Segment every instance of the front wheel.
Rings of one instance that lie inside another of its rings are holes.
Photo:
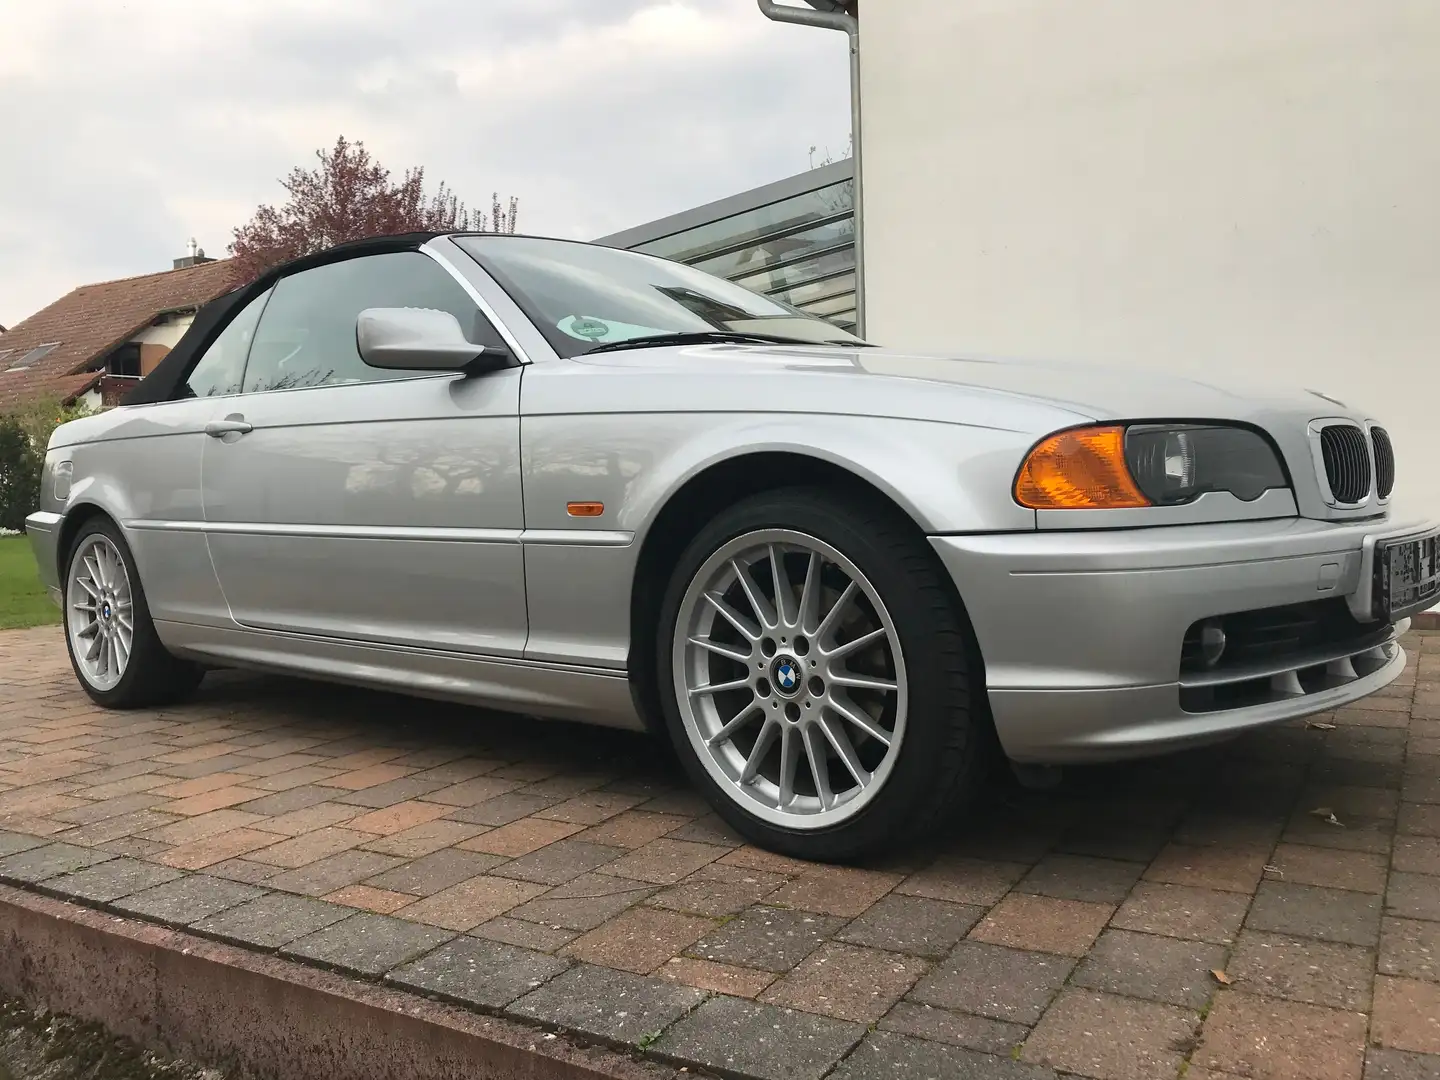
[[[898,845],[933,827],[980,784],[985,722],[972,708],[970,680],[975,649],[933,554],[913,527],[890,508],[807,488],[759,495],[725,511],[703,529],[680,560],[664,604],[660,652],[661,694],[672,739],[693,778],[731,825],[759,845],[801,858],[839,862]]]
[[[197,666],[169,654],[157,636],[130,549],[117,527],[107,519],[97,517],[84,524],[70,549],[65,578],[64,619],[67,646],[74,671],[83,689],[96,702],[112,709],[170,703],[187,695],[199,684],[204,672]]]

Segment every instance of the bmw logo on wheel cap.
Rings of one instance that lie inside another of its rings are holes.
[[[788,656],[781,656],[776,659],[772,669],[773,683],[781,693],[789,695],[795,693],[799,688],[801,680],[801,669],[798,661]]]

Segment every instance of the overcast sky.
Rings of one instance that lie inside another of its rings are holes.
[[[276,180],[341,134],[360,140],[395,173],[423,164],[431,184],[443,179],[469,203],[488,206],[491,191],[519,196],[522,231],[588,239],[802,171],[811,145],[841,153],[850,127],[844,35],[770,23],[749,0],[125,0],[0,0],[0,324],[10,326],[79,284],[168,268],[193,234],[209,255],[223,255],[233,227],[284,195]]]

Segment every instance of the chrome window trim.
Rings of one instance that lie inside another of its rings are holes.
[[[633,543],[634,533],[620,530],[439,528],[400,526],[311,524],[305,523],[225,522],[181,520],[134,519],[123,522],[127,531],[192,532],[233,535],[272,535],[319,538],[386,540],[425,542],[457,542],[557,546],[622,547]]]
[[[420,252],[428,257],[449,274],[462,288],[488,320],[521,365],[532,363],[528,352],[497,313],[494,308],[475,286],[455,265],[452,261],[434,247],[432,240],[421,247]]]
[[[453,236],[447,235],[430,240],[420,249],[438,262],[460,281],[509,344],[513,341],[522,367],[534,363],[558,360],[559,356],[544,336],[505,289],[486,270],[482,264],[454,242]]]

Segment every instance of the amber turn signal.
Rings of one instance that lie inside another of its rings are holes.
[[[567,514],[572,517],[597,517],[602,515],[604,511],[604,504],[600,502],[567,502]]]
[[[1016,479],[1014,493],[1020,505],[1033,509],[1111,509],[1147,507],[1153,504],[1139,489],[1129,471],[1125,458],[1125,431],[1121,426],[1072,429],[1047,437],[1030,451]]]

